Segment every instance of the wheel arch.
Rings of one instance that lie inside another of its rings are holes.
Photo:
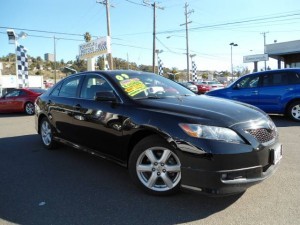
[[[23,105],[23,109],[25,110],[25,108],[28,103],[32,103],[34,106],[34,102],[30,100],[26,100],[28,101],[25,101]]]
[[[173,147],[176,148],[176,146],[175,142],[171,136],[161,131],[159,131],[153,128],[148,128],[148,127],[144,129],[139,131],[138,131],[131,136],[128,146],[127,151],[127,168],[128,166],[128,161],[133,149],[135,145],[143,139],[150,136],[155,135],[166,141],[168,143]]]
[[[38,134],[41,134],[40,130],[40,126],[42,119],[46,118],[46,115],[42,114],[40,114],[38,118]]]
[[[285,115],[288,115],[288,110],[291,104],[293,104],[295,102],[299,101],[300,103],[300,97],[292,99],[286,104],[285,109]]]

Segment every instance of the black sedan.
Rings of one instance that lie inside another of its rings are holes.
[[[58,142],[72,146],[76,148],[113,161],[127,168],[134,182],[140,187],[151,194],[164,195],[174,193],[181,188],[213,194],[230,194],[243,192],[249,187],[269,177],[277,168],[282,157],[282,148],[278,140],[278,132],[272,120],[263,112],[252,106],[228,100],[207,96],[199,96],[178,84],[161,76],[149,73],[130,71],[92,71],[72,75],[62,80],[36,100],[36,130],[40,134],[43,145],[48,149],[54,149]]]

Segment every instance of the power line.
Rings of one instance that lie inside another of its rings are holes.
[[[287,17],[298,16],[300,15],[300,13],[292,13],[294,14],[290,14],[279,16],[274,16],[262,18],[252,19],[245,20],[239,21],[230,22],[217,24],[207,25],[205,25],[197,27],[190,28],[191,31],[193,31],[206,28],[220,27],[223,26],[233,25],[247,23],[259,21],[266,20],[274,19]],[[160,34],[166,34],[178,32],[182,32],[186,30],[183,29],[178,29],[174,30],[171,30],[159,32],[156,33]]]
[[[170,52],[176,54],[180,54],[181,55],[185,53],[182,53],[176,52],[167,47],[163,42],[156,37],[156,40],[164,47]]]
[[[24,28],[8,27],[3,27],[1,26],[0,28],[7,29],[21,30],[25,31],[36,32],[43,33],[58,34],[63,35],[78,36],[84,36],[84,34],[79,34],[69,33],[52,31],[40,30],[30,29]],[[95,37],[97,36],[92,36]]]
[[[146,4],[140,3],[135,2],[130,0],[124,0],[132,4],[143,6],[148,6]]]

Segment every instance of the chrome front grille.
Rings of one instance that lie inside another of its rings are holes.
[[[262,143],[266,143],[271,141],[275,139],[276,137],[276,129],[269,129],[263,128],[259,128],[257,129],[247,129],[246,131],[254,137],[258,142]]]

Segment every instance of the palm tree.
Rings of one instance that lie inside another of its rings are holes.
[[[87,32],[84,34],[84,38],[86,42],[92,41],[91,40],[92,38],[89,32]]]

